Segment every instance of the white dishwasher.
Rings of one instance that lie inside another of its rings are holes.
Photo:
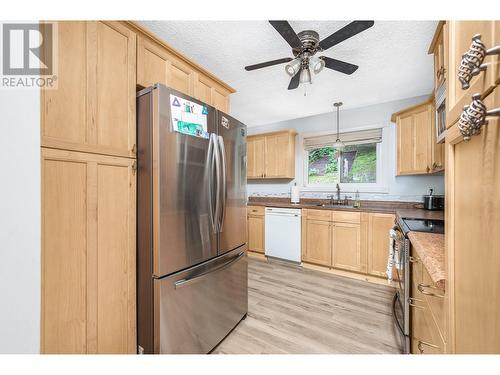
[[[301,209],[281,208],[275,208],[265,207],[265,255],[272,257],[291,261],[301,263]]]

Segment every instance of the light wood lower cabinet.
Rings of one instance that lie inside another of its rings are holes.
[[[306,262],[380,277],[386,277],[386,271],[389,248],[389,231],[394,224],[394,214],[375,213],[302,209],[302,260]]]
[[[334,222],[332,226],[332,263],[333,267],[350,271],[361,272],[361,255],[360,232],[360,224]]]
[[[386,277],[389,249],[389,231],[394,226],[395,220],[395,215],[382,213],[370,213],[368,216],[368,230],[367,269],[367,273],[375,276]]]
[[[42,294],[41,353],[136,353],[135,228],[136,179],[133,159],[50,149],[42,149]]]
[[[247,209],[248,241],[248,250],[260,253],[265,253],[265,212],[264,207],[260,206],[248,206]]]
[[[332,260],[332,223],[329,221],[304,218],[303,221],[303,232],[305,236],[302,240],[303,244],[302,253],[303,260],[316,264],[328,266],[331,266]],[[305,231],[304,228],[304,222],[305,224]]]
[[[411,269],[410,313],[411,319],[411,353],[416,354],[441,354],[445,352],[445,343],[442,328],[438,325],[443,321],[439,320],[442,315],[443,298],[444,292],[439,290],[434,286],[426,269],[417,255],[412,254]],[[441,305],[440,311],[436,308]]]
[[[135,117],[136,85],[136,34],[119,22],[108,22],[93,21],[89,22],[58,22],[58,70],[57,89],[41,90],[41,145],[48,147],[118,156],[135,157],[135,133],[136,121]]]

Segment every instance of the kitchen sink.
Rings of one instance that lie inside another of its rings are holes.
[[[331,204],[315,204],[316,207],[331,208],[343,208],[354,209],[354,207],[353,205],[349,205]]]

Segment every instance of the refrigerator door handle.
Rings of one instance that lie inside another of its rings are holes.
[[[221,162],[219,153],[217,145],[218,141],[216,133],[211,135],[212,139],[213,137],[214,148],[213,152],[215,161],[216,177],[216,192],[215,197],[216,195],[215,210],[215,215],[214,222],[216,219],[216,232],[220,232],[220,224],[219,219],[221,215],[221,201],[220,197],[221,193]]]
[[[215,203],[213,200],[213,172],[215,160],[214,162],[215,157],[214,152],[214,137],[210,134],[209,140],[209,144],[207,156],[208,180],[208,201],[210,216],[210,220],[213,233],[217,233],[216,218],[214,209],[215,207]]]
[[[174,288],[177,289],[202,280],[202,279],[215,273],[221,271],[236,262],[246,254],[244,252],[240,252],[236,257],[232,258],[227,262],[213,269],[195,276],[191,278],[186,279],[182,279],[174,283]]]
[[[226,208],[227,194],[227,183],[226,164],[225,151],[224,140],[222,136],[218,136],[218,140],[219,150],[221,158],[222,164],[222,170],[221,168],[222,176],[221,175],[222,183],[222,200],[221,211],[219,228],[219,232],[223,232],[223,225],[225,217]]]

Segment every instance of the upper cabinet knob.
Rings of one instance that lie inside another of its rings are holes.
[[[480,94],[474,94],[472,97],[472,101],[470,105],[464,107],[459,119],[458,124],[459,129],[463,137],[464,141],[469,141],[473,135],[480,134],[482,126],[487,124],[486,117],[489,116],[500,116],[500,108],[493,109],[488,111],[484,103],[480,98]]]
[[[482,71],[486,70],[487,65],[483,64],[484,58],[489,55],[500,54],[500,46],[496,46],[487,50],[481,39],[480,33],[473,36],[470,48],[463,56],[457,74],[463,90],[470,88],[470,82],[474,76],[479,74]]]

